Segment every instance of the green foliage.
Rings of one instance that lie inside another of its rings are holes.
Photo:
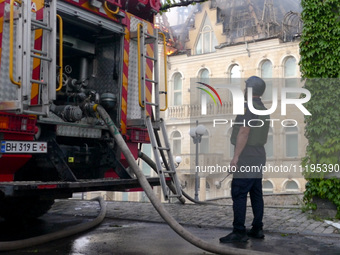
[[[306,126],[305,135],[308,140],[306,155],[302,162],[306,170],[304,174],[308,181],[304,198],[309,207],[316,210],[316,205],[312,203],[312,197],[317,196],[328,199],[334,203],[338,209],[338,217],[340,217],[340,184],[339,179],[325,179],[331,170],[340,165],[340,105],[338,101],[340,97],[340,26],[340,0],[302,0],[301,3],[303,9],[302,18],[304,25],[300,45],[300,53],[301,55],[300,66],[303,77],[306,81],[305,88],[311,92],[312,99],[304,106],[313,114],[305,118]],[[325,171],[321,171],[316,176],[315,171],[311,172],[311,169],[324,165]]]
[[[304,201],[307,206],[308,209],[316,210],[316,205],[313,201],[313,197],[319,197],[323,199],[326,199],[333,202],[332,203],[337,207],[337,213],[336,218],[340,218],[340,192],[339,194],[340,186],[340,180],[334,178],[330,179],[309,179],[308,183],[306,185],[306,190],[304,194]]]
[[[300,45],[301,55],[301,70],[305,78],[339,78],[340,76],[339,68],[340,50],[339,44],[340,34],[340,21],[339,17],[340,1],[336,0],[302,0],[301,3],[303,10],[301,15],[304,24],[302,38]]]

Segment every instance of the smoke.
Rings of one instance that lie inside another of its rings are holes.
[[[299,15],[302,10],[300,0],[210,0],[210,5],[216,12],[216,20],[211,21],[212,24],[223,24],[223,31],[226,36],[226,40],[223,44],[228,45],[253,40],[269,38],[278,36],[285,40],[292,40],[296,34],[300,34],[302,27],[302,23]],[[201,12],[201,5],[197,4],[185,10],[180,8],[172,11],[171,16],[172,24],[176,24],[172,29],[174,36],[177,40],[179,46],[184,50],[185,41],[188,39],[188,31],[194,26],[196,13]]]
[[[227,42],[231,44],[241,41],[245,41],[253,39],[257,39],[268,38],[279,35],[282,31],[282,23],[283,25],[285,15],[289,12],[300,13],[301,11],[300,1],[294,0],[236,0],[228,1],[228,5],[222,4],[226,2],[222,0],[216,0],[218,8],[218,22],[223,23],[223,30],[227,38]]]

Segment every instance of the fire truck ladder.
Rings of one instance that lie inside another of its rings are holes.
[[[182,192],[179,180],[178,181],[174,159],[170,147],[170,145],[166,131],[165,125],[162,119],[159,120],[161,134],[164,142],[163,146],[161,142],[158,134],[159,128],[154,126],[151,120],[151,116],[146,118],[146,123],[155,160],[156,165],[165,201],[172,197],[175,197],[179,199],[182,197]],[[166,177],[170,177],[174,187],[171,191],[174,194],[170,195],[169,194],[166,182]],[[168,154],[164,156],[164,150]],[[164,165],[165,170],[162,169]]]
[[[144,119],[148,116],[147,107],[149,105],[154,107],[154,121],[156,122],[160,121],[160,111],[164,111],[168,108],[167,95],[167,77],[166,44],[166,39],[164,34],[159,32],[158,29],[154,29],[153,34],[148,34],[145,29],[142,23],[139,23],[137,27],[137,36],[138,58],[138,75],[139,97],[139,104],[142,110],[142,116]],[[159,40],[159,35],[163,36],[163,40],[164,68],[164,74],[165,78],[164,85],[164,91],[160,91],[159,72],[158,46]],[[152,90],[154,93],[154,101],[146,99],[146,91],[147,89],[146,82],[152,85]],[[154,72],[152,78],[146,76],[146,67],[148,63],[152,64]],[[160,107],[160,99],[159,95],[165,94],[165,107],[163,108]],[[154,49],[149,52],[153,52],[153,57],[148,54],[147,46],[150,45]]]
[[[56,0],[45,1],[43,11],[43,20],[36,20],[36,14],[31,11],[31,0],[19,1],[15,0],[11,0],[10,24],[10,33],[11,57],[13,60],[13,51],[14,45],[13,41],[14,33],[14,17],[13,6],[15,1],[19,4],[21,15],[19,15],[16,28],[16,49],[18,49],[16,53],[16,69],[19,76],[17,77],[18,81],[14,81],[13,74],[10,70],[10,76],[12,83],[18,86],[21,91],[21,97],[23,101],[21,108],[21,112],[40,115],[47,115],[49,108],[49,104],[51,100],[55,99],[56,91],[56,77],[55,73],[56,67],[56,62],[55,58],[56,54]],[[39,87],[39,97],[38,102],[35,106],[30,102],[33,83]],[[40,34],[42,30],[42,45],[41,50],[35,49],[35,35]],[[40,75],[39,79],[32,79],[33,67],[40,64]],[[10,65],[13,73],[13,61]]]
[[[142,111],[142,117],[147,127],[158,173],[165,201],[172,197],[180,198],[182,197],[182,193],[179,181],[177,177],[175,164],[163,119],[160,116],[160,112],[167,110],[167,77],[166,54],[166,46],[165,35],[156,29],[153,30],[153,35],[147,33],[142,23],[139,23],[137,27],[138,66],[139,104]],[[160,34],[163,38],[164,68],[165,81],[164,86],[164,91],[160,91],[158,50],[159,36]],[[154,101],[149,102],[146,98],[146,82],[152,84],[152,91],[154,91]],[[147,62],[152,63],[154,72],[152,77],[154,78],[146,77],[146,70]],[[171,190],[172,194],[170,196],[165,179],[170,178],[173,184],[173,188]],[[160,94],[165,94],[165,108],[160,107]],[[147,45],[152,44],[153,50],[153,56],[148,55]],[[154,115],[150,116],[147,111],[147,106],[150,106],[154,108]],[[159,137],[159,130],[162,135],[162,141]],[[164,145],[161,145],[163,140]]]

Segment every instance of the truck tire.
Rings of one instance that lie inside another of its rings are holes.
[[[7,220],[28,219],[32,219],[40,217],[48,211],[54,203],[54,199],[41,199],[38,197],[10,197],[1,199],[0,200],[0,217],[1,217]]]

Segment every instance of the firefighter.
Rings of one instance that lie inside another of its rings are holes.
[[[230,163],[231,168],[236,168],[237,170],[233,175],[231,187],[231,192],[233,203],[233,212],[234,216],[233,227],[233,231],[226,236],[220,238],[220,243],[241,242],[246,242],[250,237],[259,238],[264,238],[263,229],[263,211],[264,207],[262,189],[262,167],[266,162],[266,155],[264,146],[267,140],[269,126],[269,122],[264,120],[271,118],[267,115],[256,115],[249,110],[248,102],[245,102],[245,115],[237,115],[233,127],[231,138],[231,143],[235,146],[234,155]],[[245,100],[247,100],[247,94],[248,88],[252,87],[252,102],[255,109],[260,110],[266,110],[261,100],[261,97],[265,91],[266,85],[262,79],[256,76],[252,76],[246,80]],[[250,194],[251,204],[254,217],[252,224],[252,228],[246,232],[245,224],[247,197],[248,192]]]

